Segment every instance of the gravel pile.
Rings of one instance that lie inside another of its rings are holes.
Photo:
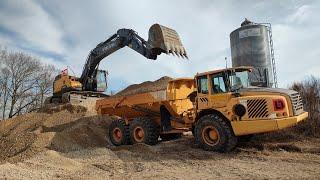
[[[92,147],[105,147],[107,144],[107,140],[106,133],[108,125],[111,121],[111,118],[99,116],[87,116],[86,109],[84,107],[67,104],[63,105],[46,107],[38,112],[30,113],[11,119],[0,121],[0,163],[9,162],[18,162],[28,159],[41,152],[50,149],[61,152],[67,152]]]

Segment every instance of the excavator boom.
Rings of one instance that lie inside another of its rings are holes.
[[[149,32],[149,36],[148,41],[145,40],[137,34],[134,30],[130,29],[120,29],[113,35],[105,41],[98,44],[89,54],[85,64],[83,70],[82,74],[79,80],[83,86],[83,90],[88,91],[95,91],[95,84],[94,80],[96,77],[97,72],[97,68],[101,60],[118,50],[126,46],[127,46],[149,59],[156,60],[158,55],[162,53],[177,55],[178,57],[187,58],[187,54],[176,31],[172,29],[158,24],[155,24],[150,27]]]
[[[50,103],[54,103],[69,102],[73,99],[80,99],[79,102],[82,102],[83,97],[97,97],[108,96],[104,93],[107,88],[107,72],[103,70],[99,70],[98,67],[101,60],[118,50],[126,46],[127,46],[145,57],[149,59],[156,60],[161,53],[177,55],[178,57],[187,58],[187,54],[176,31],[167,27],[157,24],[155,24],[150,27],[147,41],[142,38],[132,29],[120,29],[113,35],[106,40],[98,44],[95,48],[91,50],[87,58],[80,78],[73,77],[66,74],[61,74],[57,76],[53,84],[53,96],[48,98],[45,102]]]

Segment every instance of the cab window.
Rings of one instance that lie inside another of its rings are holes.
[[[226,88],[223,74],[217,74],[215,75],[214,75],[210,78],[212,78],[212,93],[222,93],[226,92]]]
[[[198,78],[198,92],[204,94],[208,94],[208,85],[207,76],[202,76]]]

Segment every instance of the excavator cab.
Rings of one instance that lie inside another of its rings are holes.
[[[96,79],[95,77],[96,83],[96,91],[99,92],[105,92],[107,88],[107,72],[104,70],[97,70],[96,75]]]

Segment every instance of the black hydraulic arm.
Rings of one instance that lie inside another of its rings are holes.
[[[119,29],[116,34],[113,35],[105,41],[99,44],[89,53],[80,78],[80,81],[83,85],[84,90],[93,91],[93,80],[95,77],[96,70],[100,61],[109,55],[122,48],[125,46],[127,46],[149,59],[155,60],[160,53],[155,50],[151,48],[150,44],[142,38],[134,31],[130,29]]]

